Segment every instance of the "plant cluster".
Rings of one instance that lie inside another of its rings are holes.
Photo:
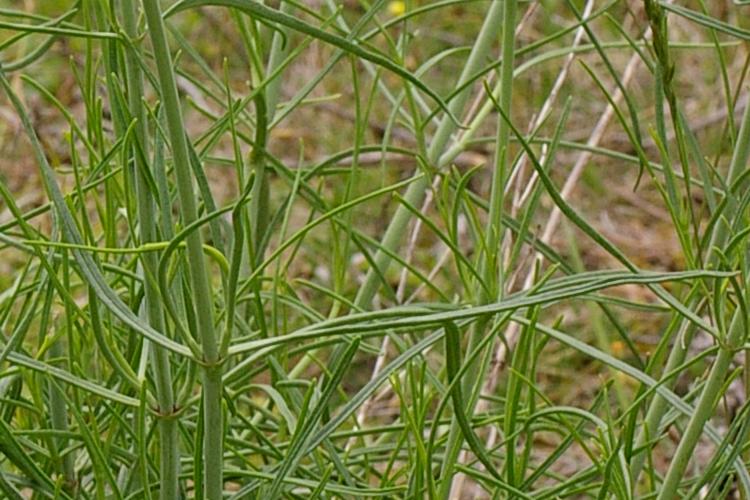
[[[748,345],[750,107],[745,96],[750,31],[742,26],[748,2],[586,1],[448,0],[424,1],[74,0],[0,4],[0,113],[3,118],[0,166],[0,251],[6,256],[0,276],[0,490],[4,498],[442,498],[750,498],[750,358],[743,357]],[[643,240],[637,229],[623,237],[596,214],[615,201],[618,184],[666,223],[660,243],[673,241],[669,266],[646,261],[622,239]],[[725,109],[714,122],[702,123],[708,105]],[[20,184],[17,162],[34,171]],[[603,202],[590,194],[599,185]]]

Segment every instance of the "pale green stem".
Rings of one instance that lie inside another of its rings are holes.
[[[502,27],[503,2],[497,1],[491,4],[485,17],[485,21],[458,80],[456,86],[462,86],[486,64],[486,59]],[[380,284],[380,274],[385,273],[392,260],[386,251],[378,250],[374,257],[376,268],[369,271],[355,299],[355,304],[361,309],[369,309]],[[394,252],[402,241],[412,214],[409,209],[402,203],[397,209],[381,241],[381,246],[388,251]],[[440,123],[427,151],[427,159],[431,165],[439,168],[444,165],[437,164],[452,134],[456,129],[456,124],[446,115]],[[420,206],[431,180],[417,172],[418,178],[410,184],[403,197],[410,206]],[[460,115],[471,93],[471,85],[467,87],[448,103],[448,107],[453,115]]]
[[[507,176],[510,139],[510,126],[501,116],[498,120],[495,167],[492,179],[486,238],[487,243],[483,274],[488,289],[492,296],[487,296],[483,293],[485,288],[479,286],[479,295],[482,303],[494,300],[502,293],[502,278],[498,281],[495,276],[503,274],[496,257],[500,254],[500,247],[502,227],[501,223],[505,186],[505,181]],[[510,116],[513,85],[515,37],[516,0],[507,0],[503,2],[504,7],[503,20],[504,29],[503,36],[500,98],[499,103],[504,111]]]
[[[68,431],[68,427],[67,410],[65,400],[58,385],[52,383],[49,384],[50,392],[50,415],[53,427],[64,432]],[[74,457],[70,452],[63,459],[62,467],[64,476],[68,487],[74,488],[76,481]],[[66,356],[60,340],[57,340],[50,346],[49,351],[50,357],[54,359],[62,359]],[[68,440],[63,439],[58,439],[59,449],[63,449]]]
[[[289,42],[289,29],[285,27],[278,27],[278,31],[274,31],[268,61],[266,72],[267,76],[273,74],[285,60],[289,53],[291,44]],[[265,92],[267,121],[271,123],[275,115],[283,81],[281,75],[277,75],[267,86]],[[291,14],[294,8],[293,4],[289,2],[281,2],[280,11],[286,14]]]
[[[59,385],[54,383],[49,383],[50,399],[50,417],[53,428],[65,432],[69,430],[68,421],[68,414],[66,401]],[[73,491],[77,488],[75,469],[75,458],[73,453],[67,453],[62,460],[62,471],[66,483],[66,487]],[[58,339],[52,343],[49,349],[49,355],[51,359],[58,360],[64,359],[66,354],[62,344],[62,339]],[[57,440],[58,450],[62,450],[67,446],[68,440],[62,438]],[[49,318],[43,318],[43,322],[44,328],[39,331],[45,331],[49,326],[48,324]]]
[[[63,393],[59,385],[54,383],[49,383],[50,401],[50,419],[53,428],[65,432],[69,430],[67,404]],[[66,484],[66,489],[75,490],[77,486],[77,481],[75,471],[75,457],[73,453],[67,453],[62,460],[62,471]],[[62,339],[57,339],[50,345],[49,352],[49,357],[53,360],[60,360],[65,358],[66,354],[65,350],[62,344]],[[50,331],[50,319],[48,315],[41,317],[40,332]],[[61,438],[56,440],[57,442],[58,450],[62,450],[68,445],[68,439]],[[53,239],[57,239],[57,224],[56,217],[53,216]],[[53,291],[53,287],[47,287],[47,300],[51,302]]]
[[[392,260],[389,253],[395,252],[403,239],[413,214],[406,206],[420,206],[430,184],[430,179],[418,171],[403,196],[406,203],[398,206],[394,215],[379,244],[384,250],[378,249],[373,259],[376,267],[369,270],[362,285],[359,289],[354,301],[357,308],[365,310],[369,309],[381,283],[380,274],[386,271]],[[485,20],[455,86],[462,87],[485,66],[491,50],[502,28],[503,2],[493,2],[488,9]],[[427,150],[428,163],[440,169],[452,159],[444,159],[443,154],[450,139],[457,126],[449,116],[444,116],[440,122]],[[463,110],[471,94],[472,86],[468,85],[448,103],[448,108],[453,115],[459,115]],[[294,374],[302,373],[312,359],[306,356],[295,368]]]
[[[192,298],[203,357],[203,391],[204,425],[203,459],[204,475],[204,492],[206,500],[220,500],[223,493],[223,432],[221,363],[214,325],[211,288],[203,255],[203,241],[199,231],[194,231],[187,238],[187,259],[189,263],[186,270],[190,279]],[[187,139],[174,74],[172,59],[168,47],[161,11],[158,0],[142,0],[152,43],[162,98],[172,150],[182,223],[187,226],[199,219],[190,166]]]
[[[480,304],[485,304],[497,298],[502,289],[502,280],[497,278],[502,274],[498,267],[498,256],[502,227],[501,222],[510,135],[510,126],[503,118],[499,117],[496,142],[495,164],[492,179],[486,235],[486,250],[485,259],[480,262],[480,274],[486,283],[487,289],[477,282],[477,294]],[[517,0],[495,1],[492,6],[502,14],[502,21],[498,23],[502,28],[502,61],[500,81],[500,104],[506,113],[510,113],[513,83]],[[451,495],[451,477],[460,451],[463,438],[461,430],[452,422],[442,466],[443,480],[440,497],[447,498]],[[466,409],[474,409],[483,381],[483,375],[489,366],[490,356],[484,355],[478,363],[473,363],[462,380],[464,393],[468,395],[466,402]],[[466,350],[467,356],[474,351],[486,327],[487,319],[483,317],[473,325]]]
[[[671,461],[670,466],[658,494],[657,500],[670,500],[678,497],[678,489],[694,450],[704,430],[706,424],[713,414],[724,384],[734,356],[746,337],[747,318],[742,317],[742,309],[738,308],[732,320],[727,337],[712,367],[707,380],[702,390],[698,403]]]
[[[736,145],[727,175],[726,182],[728,186],[732,186],[744,170],[750,159],[750,106],[744,112]],[[642,448],[650,436],[655,436],[658,431],[661,421],[669,406],[668,402],[660,395],[656,395],[648,409],[641,431],[637,437],[635,449]],[[695,331],[694,324],[685,324],[679,331],[685,334],[677,338],[671,351],[665,367],[663,373],[668,374],[682,365],[685,360],[689,346]],[[711,267],[717,262],[719,253],[712,250],[716,248],[721,249],[726,242],[728,234],[728,224],[720,220],[714,228],[708,249],[709,255],[707,267]],[[645,452],[641,452],[633,457],[631,464],[631,471],[633,482],[637,481],[645,461]],[[736,197],[730,193],[726,193],[729,199],[723,212],[733,215],[736,211]],[[688,305],[688,309],[693,309],[697,304],[698,298]],[[665,382],[665,386],[670,388],[675,384],[674,380]]]
[[[405,204],[399,205],[380,243],[386,251],[378,250],[374,257],[375,268],[369,270],[354,302],[358,308],[369,309],[380,285],[380,275],[385,273],[392,260],[388,253],[396,250],[403,239],[412,215],[407,206],[420,206],[430,184],[430,179],[418,172],[419,178],[410,184],[404,195]],[[479,34],[456,85],[461,86],[474,76],[486,63],[486,59],[503,26],[504,2],[497,1],[491,3]],[[431,140],[427,153],[427,159],[430,165],[439,168],[444,166],[438,163],[456,127],[450,117],[445,116],[439,124],[435,134]],[[451,113],[458,116],[462,112],[471,92],[471,86],[467,86],[464,90],[454,97],[448,104]],[[448,453],[453,455],[453,463],[458,452],[460,432],[452,432],[449,441]],[[444,467],[450,459],[446,458]],[[443,485],[450,484],[446,480]]]
[[[174,499],[179,496],[179,446],[177,422],[173,415],[175,407],[172,376],[168,351],[151,343],[151,350],[154,361],[153,366],[158,404],[160,452],[159,492],[162,500]],[[137,120],[135,127],[135,136],[141,149],[140,154],[134,149],[135,180],[141,245],[157,241],[156,216],[152,193],[150,193],[145,173],[149,167],[145,160],[148,156],[148,139],[146,127],[146,114],[141,101],[144,92],[142,76],[138,60],[137,49],[135,45],[131,50],[126,51],[125,60],[128,91],[128,104],[131,116]],[[144,281],[144,300],[149,323],[156,331],[165,332],[163,308],[154,278],[158,269],[157,255],[154,251],[141,254],[141,261],[146,277]],[[123,25],[128,36],[134,43],[138,36],[137,25],[137,2],[126,0],[121,2]]]

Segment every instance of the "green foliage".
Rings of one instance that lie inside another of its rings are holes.
[[[478,1],[474,0],[314,2],[235,0],[29,2],[0,2],[0,112],[6,123],[0,130],[1,173],[0,270],[0,490],[4,498],[606,498],[749,497],[750,358],[738,356],[748,347],[750,105],[736,121],[749,64],[743,2],[633,3]],[[648,261],[599,215],[618,203],[618,196],[644,196],[647,215],[630,215],[630,239],[659,219],[665,228],[658,242],[673,242],[667,265]],[[703,134],[695,103],[714,105],[724,100],[719,133]],[[702,75],[721,91],[706,89],[689,64],[700,57]]]

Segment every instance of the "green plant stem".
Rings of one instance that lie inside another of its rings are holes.
[[[713,365],[707,381],[702,391],[696,411],[691,419],[668,471],[662,491],[668,487],[674,492],[683,475],[689,459],[697,443],[697,438],[691,434],[701,430],[710,416],[715,402],[716,391],[725,378],[733,352],[731,346],[740,341],[746,332],[744,320],[739,316],[744,313],[740,307],[735,312],[730,324],[730,329],[726,342],[728,347],[722,350]],[[744,113],[736,145],[727,175],[727,185],[732,186],[750,160],[750,106]],[[683,363],[695,329],[692,325],[686,325],[687,329],[683,339],[677,339],[668,360],[663,373],[669,373]],[[643,428],[653,436],[657,432],[662,418],[669,405],[661,396],[656,396],[649,408]],[[728,226],[720,221],[715,227],[709,247],[709,267],[717,261],[717,252],[713,252],[714,248],[722,248],[728,236]],[[634,480],[636,480],[643,466],[645,452],[634,458],[631,469]],[[729,192],[725,212],[731,214],[736,211],[737,205],[735,194]],[[648,439],[644,431],[639,436],[635,446],[640,447]],[[660,500],[669,498],[660,493]]]
[[[162,500],[173,499],[179,497],[179,486],[180,460],[177,421],[173,414],[175,410],[174,391],[169,356],[169,352],[152,343],[150,347],[154,362],[153,366],[158,406],[157,410],[160,445],[159,449],[160,455],[159,493]],[[144,93],[143,81],[137,53],[137,44],[126,52],[125,59],[128,94],[128,105],[132,117],[136,120],[135,129],[135,137],[140,151],[134,148],[135,181],[141,244],[157,241],[156,214],[153,198],[154,193],[150,192],[146,176],[148,151],[148,139],[146,125],[146,115],[141,99]],[[144,284],[144,301],[149,324],[158,331],[165,332],[163,309],[155,279],[158,266],[158,255],[154,252],[141,253],[141,260],[145,275]],[[126,0],[120,3],[124,27],[128,37],[134,42],[138,38],[137,25],[138,6],[136,2]]]
[[[394,252],[402,241],[412,214],[406,205],[420,206],[431,180],[417,171],[417,176],[421,176],[411,183],[404,195],[405,204],[399,205],[381,241],[381,247],[374,256],[375,268],[369,270],[354,302],[359,308],[369,309],[380,285],[380,276],[385,273],[392,260],[389,254]],[[458,80],[456,86],[461,87],[483,67],[502,26],[503,2],[497,1],[490,5],[480,32]],[[427,152],[428,165],[438,168],[443,166],[439,161],[452,134],[457,128],[453,120],[448,116],[444,116],[438,126]],[[455,115],[461,113],[471,93],[471,87],[467,86],[448,103],[449,111]]]
[[[67,406],[59,385],[50,382],[49,386],[50,394],[50,416],[54,428],[66,432],[68,431]],[[75,490],[76,484],[74,457],[70,452],[62,458],[62,469],[66,484],[66,489]],[[64,358],[65,354],[61,341],[57,339],[50,347],[49,353],[52,359],[60,359]],[[63,450],[68,440],[59,439],[60,450]]]
[[[510,142],[510,128],[507,122],[500,117],[498,121],[494,170],[492,175],[487,227],[485,239],[484,259],[480,261],[479,273],[487,287],[477,282],[477,295],[480,305],[489,303],[502,295],[502,275],[499,259],[502,226],[501,221],[503,208],[504,188],[507,171],[508,149]],[[500,79],[500,103],[504,110],[509,114],[511,105],[513,81],[515,45],[515,25],[517,0],[506,0],[492,4],[503,15],[500,24],[502,28],[502,63]],[[441,488],[441,498],[449,498],[451,481],[446,480],[451,477],[461,448],[462,436],[456,425],[452,425],[449,435],[442,467],[444,479]],[[473,409],[476,404],[483,381],[483,375],[489,366],[490,355],[483,355],[478,363],[473,363],[463,381],[463,391],[468,395],[464,411],[468,408]],[[467,354],[473,352],[477,347],[487,326],[488,318],[480,318],[471,328],[468,341]]]
[[[384,275],[392,259],[389,254],[393,253],[402,241],[410,220],[413,215],[408,206],[420,206],[430,184],[430,179],[425,175],[412,182],[403,197],[405,202],[398,207],[380,243],[382,248],[377,251],[374,257],[374,267],[368,271],[363,284],[356,295],[354,302],[358,308],[369,309],[381,282],[380,276]],[[461,86],[470,79],[483,66],[488,55],[503,26],[504,2],[497,1],[490,5],[480,32],[458,80],[457,86]],[[443,166],[439,161],[456,126],[449,116],[445,116],[439,124],[427,152],[428,165],[438,168]],[[443,471],[452,466],[460,448],[461,432],[457,425],[452,425],[449,440],[448,454],[443,462]],[[457,115],[461,113],[470,95],[471,87],[467,86],[447,104],[452,114]],[[443,488],[443,498],[450,491]],[[450,481],[446,480],[442,485],[449,485]],[[470,398],[467,404],[473,404]],[[468,375],[465,380],[472,380]]]
[[[683,434],[658,494],[657,500],[669,500],[678,497],[678,489],[694,450],[704,430],[705,424],[711,417],[722,393],[721,388],[724,383],[734,356],[746,337],[747,322],[742,308],[738,309],[732,320],[727,337],[711,369],[693,414]]]
[[[290,45],[288,38],[291,32],[287,27],[283,26],[274,31],[266,71],[266,75],[272,75],[284,62],[290,51]],[[276,75],[267,85],[265,92],[267,121],[272,122],[276,112],[276,107],[279,101],[283,80],[280,75]],[[281,13],[291,14],[294,8],[293,4],[289,2],[282,2],[280,9]]]
[[[392,260],[391,254],[396,251],[403,239],[413,214],[407,206],[420,206],[430,185],[430,179],[418,171],[403,196],[405,202],[398,206],[394,215],[380,242],[380,247],[373,258],[374,266],[368,272],[353,302],[356,308],[364,310],[370,309],[381,282],[381,277],[387,270]],[[502,28],[503,2],[498,1],[491,4],[485,16],[485,20],[455,86],[464,88],[447,105],[452,114],[457,115],[462,112],[471,94],[471,86],[464,86],[485,64],[489,53]],[[439,162],[451,137],[457,126],[450,116],[444,116],[440,122],[427,150],[427,160],[430,165],[440,168],[451,159]],[[460,438],[460,431],[457,431],[454,439]]]
[[[750,158],[750,106],[744,112],[740,129],[732,159],[727,173],[726,184],[731,187],[743,172]],[[642,448],[647,441],[658,432],[661,420],[669,407],[669,403],[661,395],[656,395],[650,405],[635,444],[635,449]],[[681,334],[676,340],[668,358],[663,374],[668,374],[682,365],[685,360],[691,340],[696,330],[694,324],[685,324],[678,330]],[[710,243],[707,248],[707,268],[714,267],[720,254],[713,249],[721,249],[726,243],[729,233],[729,226],[727,222],[720,220],[714,227]],[[633,481],[637,481],[644,464],[646,452],[645,451],[633,456],[631,463],[631,473]],[[736,213],[737,205],[737,197],[731,191],[727,193],[728,199],[723,213],[732,214]],[[697,298],[686,306],[691,310],[699,304]],[[674,386],[674,380],[664,383],[668,387]]]
[[[254,173],[253,184],[249,212],[251,236],[250,241],[253,261],[251,265],[252,269],[263,260],[264,248],[264,242],[269,221],[269,188],[266,176],[265,156],[264,152],[266,147],[267,133],[266,127],[268,122],[267,117],[266,101],[264,93],[260,93],[254,101],[256,110],[256,131],[254,148],[251,154],[249,166]]]
[[[502,227],[501,221],[503,209],[504,193],[508,167],[508,151],[510,144],[510,126],[501,116],[498,122],[494,169],[492,178],[487,227],[484,267],[480,272],[483,276],[488,287],[479,287],[480,302],[485,303],[501,297],[503,293],[503,284],[501,264],[498,260],[498,256],[502,253],[500,248]],[[505,0],[503,14],[502,62],[500,81],[500,97],[499,102],[503,110],[510,116],[513,82],[514,65],[516,0]],[[485,289],[488,289],[491,296],[487,296]]]
[[[220,500],[223,493],[223,434],[221,364],[213,320],[212,295],[202,248],[203,244],[200,232],[196,229],[187,238],[187,270],[192,288],[191,292],[203,357],[203,393],[204,423],[203,458],[204,476],[204,494],[207,500]],[[171,56],[168,47],[161,11],[158,0],[142,0],[153,48],[169,136],[171,142],[181,215],[185,227],[198,220],[198,211],[193,187],[187,138],[178,96]]]
[[[67,433],[69,429],[68,420],[68,411],[65,396],[58,384],[52,382],[48,383],[50,423],[54,429]],[[75,470],[75,456],[71,451],[62,456],[61,470],[65,481],[64,489],[69,492],[75,492],[77,485]],[[49,274],[45,279],[47,286],[41,287],[46,295],[39,331],[44,332],[52,332],[50,313],[55,287],[50,283]],[[62,339],[54,339],[49,348],[49,361],[51,365],[65,359],[65,350]],[[54,440],[58,454],[68,446],[68,439],[61,438]],[[59,237],[56,220],[53,215],[53,226],[52,233],[54,239]],[[48,261],[53,261],[53,255],[50,250]],[[55,268],[46,270],[51,273]]]

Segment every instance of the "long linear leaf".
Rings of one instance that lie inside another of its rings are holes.
[[[138,399],[127,396],[101,386],[92,382],[78,377],[66,371],[43,362],[39,361],[18,353],[13,352],[8,355],[7,360],[9,363],[24,367],[40,373],[46,374],[59,380],[106,399],[129,406],[138,407],[140,403]]]
[[[687,8],[669,3],[661,0],[660,4],[664,9],[672,12],[703,26],[729,35],[743,40],[750,41],[750,31],[733,25]]]
[[[325,321],[283,336],[238,343],[229,349],[229,354],[233,355],[248,352],[254,352],[268,347],[277,346],[330,335],[362,333],[437,325],[447,321],[468,320],[505,311],[552,303],[604,289],[627,284],[650,284],[678,280],[713,277],[724,278],[734,275],[731,273],[699,270],[675,273],[658,273],[644,272],[637,274],[626,272],[613,272],[605,279],[594,279],[575,287],[563,287],[548,293],[544,286],[536,294],[528,296],[522,294],[508,297],[508,299],[487,305],[436,312],[428,307],[409,306],[405,307],[397,307],[382,311],[354,314],[334,320]],[[264,356],[268,353],[264,350],[257,355]],[[447,308],[452,308],[457,306],[441,306]]]

